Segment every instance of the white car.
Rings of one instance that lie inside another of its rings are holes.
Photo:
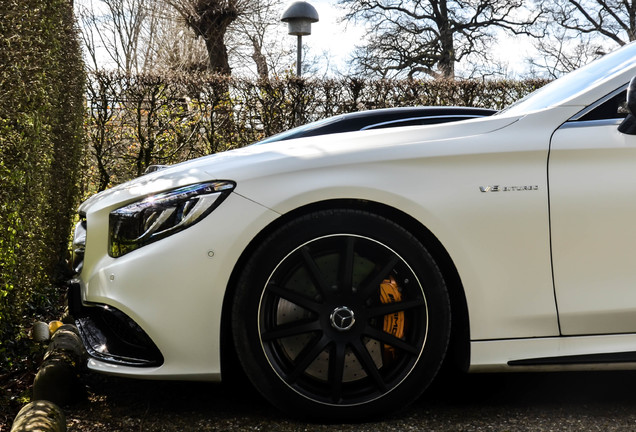
[[[636,140],[633,116],[627,115],[626,104],[636,113],[636,99],[628,83],[636,74],[636,44],[631,44],[548,85],[494,116],[454,123],[345,133],[262,144],[194,160],[161,170],[95,195],[79,207],[81,218],[74,237],[76,278],[71,282],[70,304],[90,356],[89,369],[106,373],[152,379],[220,380],[226,368],[239,364],[256,388],[273,404],[293,415],[331,421],[366,419],[404,407],[426,388],[444,361],[452,361],[470,372],[636,368]]]

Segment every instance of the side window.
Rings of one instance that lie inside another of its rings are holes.
[[[418,126],[454,122],[471,118],[482,117],[479,115],[458,115],[456,116],[448,115],[436,116],[413,118],[403,119],[397,119],[392,121],[388,121],[368,126],[362,129],[364,130],[390,128],[404,126]]]
[[[419,118],[412,119],[401,119],[390,121],[380,123],[364,127],[364,130],[380,129],[397,127],[404,126],[409,126],[424,125],[434,123],[432,122],[426,122],[426,120]]]
[[[626,102],[626,90],[624,90],[599,105],[577,120],[579,121],[602,120],[611,119],[621,119],[626,117],[628,113]]]

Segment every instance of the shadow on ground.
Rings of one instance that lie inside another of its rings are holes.
[[[429,431],[531,431],[636,430],[636,391],[632,390],[636,381],[636,372],[574,372],[566,373],[466,375],[437,381],[422,398],[402,412],[377,422],[353,425],[309,425],[288,418],[274,409],[246,383],[230,386],[223,384],[132,380],[89,374],[84,378],[88,392],[85,399],[65,409],[69,431],[261,431]]]

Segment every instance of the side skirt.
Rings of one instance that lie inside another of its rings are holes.
[[[636,370],[636,334],[624,334],[622,335],[562,337],[485,341],[471,341],[471,359],[470,372],[507,372],[540,371],[595,370]]]

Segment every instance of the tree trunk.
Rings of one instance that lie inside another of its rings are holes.
[[[231,69],[229,65],[228,54],[224,39],[227,26],[225,28],[212,24],[206,30],[204,37],[205,42],[209,57],[210,65],[210,69],[213,73],[217,73],[225,75],[231,75]]]
[[[255,63],[257,68],[257,72],[260,79],[267,79],[269,76],[269,69],[267,64],[267,60],[265,56],[262,52],[262,47],[255,38],[252,38],[252,42],[254,50],[252,56],[251,56]]]
[[[230,75],[231,71],[228,60],[228,54],[224,39],[228,26],[239,17],[239,12],[235,0],[222,1],[214,0],[196,0],[191,4],[192,8],[181,9],[182,13],[186,19],[186,23],[194,30],[197,35],[202,36],[205,42],[209,57],[210,66],[210,70],[215,73],[226,75]]]
[[[439,23],[441,51],[441,56],[438,65],[441,74],[444,78],[453,79],[455,75],[454,70],[455,60],[455,55],[453,35],[448,17],[448,13],[447,2],[444,0],[440,2],[440,13],[441,15]]]

